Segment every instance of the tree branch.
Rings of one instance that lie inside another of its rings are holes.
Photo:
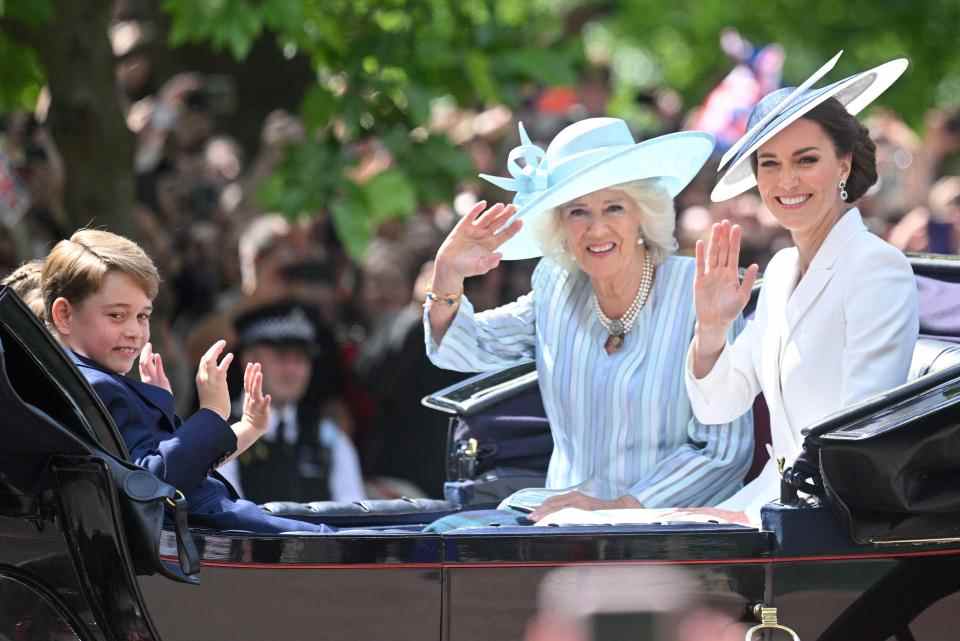
[[[12,39],[26,46],[37,48],[41,45],[42,40],[41,35],[41,30],[34,26],[29,25],[21,21],[8,17],[0,17],[0,31]]]

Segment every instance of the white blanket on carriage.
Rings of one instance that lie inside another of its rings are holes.
[[[725,518],[716,514],[698,513],[689,509],[677,508],[647,508],[600,510],[589,511],[576,508],[564,508],[548,515],[536,523],[537,526],[564,525],[602,525],[647,524],[699,523],[714,524],[731,524],[746,525],[746,522]]]

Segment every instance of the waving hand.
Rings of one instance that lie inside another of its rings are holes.
[[[463,290],[463,280],[468,277],[485,274],[499,265],[502,255],[496,250],[519,231],[522,224],[519,219],[512,222],[501,233],[495,233],[508,222],[517,209],[512,205],[497,204],[485,210],[486,201],[479,201],[453,228],[438,250],[434,264],[432,287],[434,293],[442,295],[455,295]],[[439,344],[456,313],[457,305],[442,305],[432,310],[429,318],[434,340]]]
[[[696,273],[694,285],[696,312],[699,325],[706,329],[716,330],[725,335],[729,326],[743,310],[748,302],[760,267],[753,263],[746,271],[741,283],[738,267],[742,232],[741,228],[725,220],[712,228],[709,241],[705,248],[703,240],[696,243]]]
[[[437,258],[438,268],[444,268],[451,276],[463,279],[472,276],[484,274],[499,265],[501,255],[496,250],[519,231],[521,224],[520,220],[515,221],[501,233],[496,233],[516,211],[515,206],[498,203],[486,210],[486,201],[479,201],[457,224],[446,238],[438,251]]]
[[[758,265],[752,263],[746,271],[741,282],[738,268],[742,231],[740,227],[726,220],[713,225],[708,243],[698,240],[696,246],[696,273],[694,283],[694,292],[697,323],[694,339],[693,375],[697,378],[702,378],[710,372],[724,348],[729,327],[746,306],[759,271]]]

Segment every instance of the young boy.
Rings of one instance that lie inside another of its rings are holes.
[[[251,502],[237,499],[234,491],[213,470],[246,449],[266,430],[272,399],[262,394],[262,375],[259,364],[249,364],[244,375],[243,418],[230,426],[226,421],[231,409],[226,374],[233,355],[221,356],[225,343],[219,340],[202,356],[196,378],[200,409],[184,422],[173,413],[174,402],[160,356],[151,352],[149,320],[160,279],[152,260],[132,241],[109,232],[86,229],[57,244],[45,261],[42,282],[46,319],[65,348],[110,411],[130,451],[133,461],[181,490],[187,498],[192,524],[214,528],[276,533],[286,531],[330,532],[326,526],[272,516]],[[126,378],[139,354],[141,382]]]

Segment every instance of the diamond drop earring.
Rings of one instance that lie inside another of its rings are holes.
[[[841,199],[846,203],[848,198],[848,193],[845,188],[846,186],[846,178],[840,180],[838,187],[840,194]]]

